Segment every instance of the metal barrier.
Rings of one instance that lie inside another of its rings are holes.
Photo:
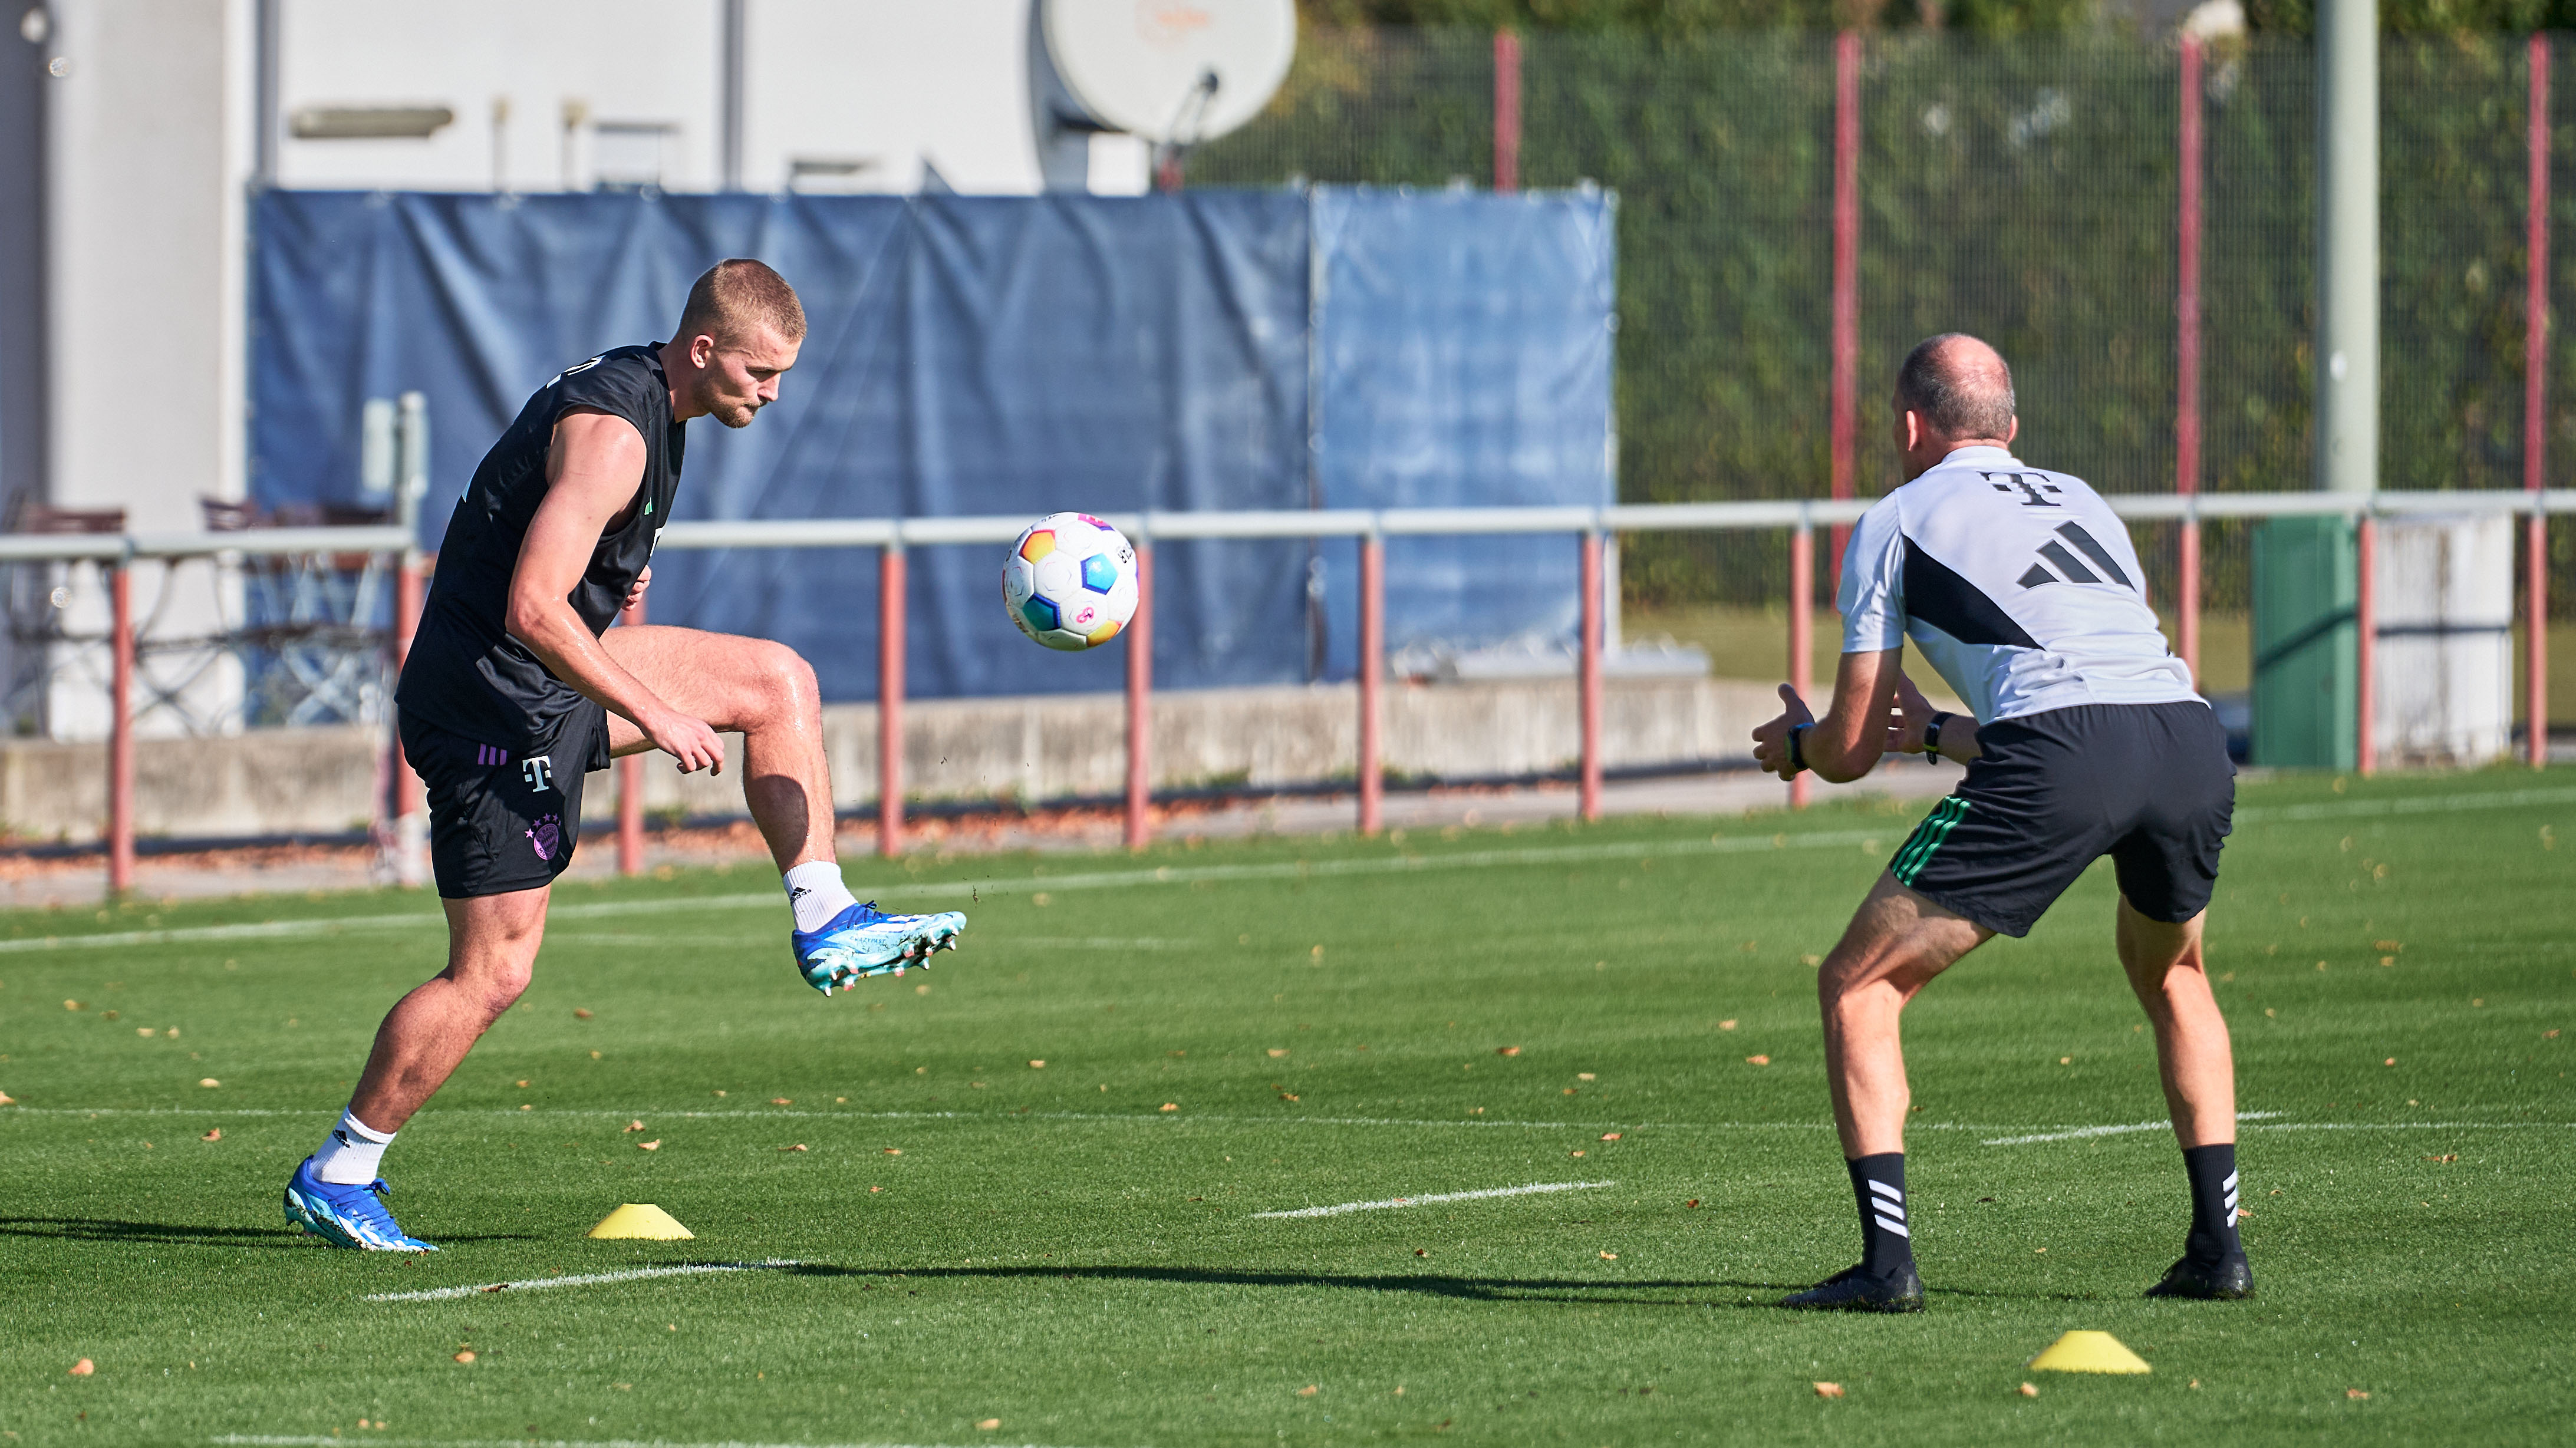
[[[1381,724],[1384,621],[1384,540],[1391,536],[1560,533],[1574,535],[1580,558],[1578,809],[1583,820],[1598,819],[1602,806],[1603,544],[1624,531],[1787,531],[1792,542],[1787,679],[1809,697],[1815,530],[1855,523],[1870,506],[1866,499],[1522,508],[1111,513],[1104,517],[1129,535],[1138,553],[1139,605],[1127,632],[1125,840],[1134,848],[1149,840],[1153,549],[1162,540],[1352,538],[1360,544],[1358,827],[1374,834],[1382,816]],[[2576,490],[2448,492],[2119,494],[2105,499],[2122,518],[2180,524],[2183,567],[2177,602],[2182,655],[2198,678],[2198,530],[2202,520],[2337,515],[2356,520],[2361,548],[2358,611],[2361,770],[2373,771],[2376,520],[2386,517],[2476,513],[2526,516],[2526,600],[2536,626],[2526,628],[2527,759],[2535,769],[2546,762],[2546,519],[2576,512]],[[134,632],[128,571],[135,560],[375,554],[399,560],[398,604],[389,645],[397,669],[419,616],[424,559],[399,526],[117,535],[0,535],[0,564],[91,560],[107,570],[111,598],[113,671],[109,757],[108,881],[111,892],[130,886],[133,869]],[[954,518],[677,522],[662,531],[660,548],[687,550],[875,547],[881,551],[878,850],[891,857],[903,848],[903,732],[906,551],[921,546],[1008,545],[1026,525],[1020,518]],[[401,764],[398,743],[390,743],[387,764],[395,781],[387,833],[417,880],[423,805],[417,781]],[[643,869],[641,771],[631,757],[619,769],[618,868],[630,876]],[[1792,807],[1807,803],[1806,777],[1787,789]]]

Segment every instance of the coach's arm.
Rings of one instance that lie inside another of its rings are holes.
[[[723,745],[705,722],[674,709],[614,661],[569,603],[605,531],[636,503],[648,452],[635,426],[619,416],[588,409],[571,409],[557,421],[549,454],[547,491],[525,534],[511,586],[505,627],[559,679],[635,725],[654,746],[675,757],[682,772],[723,768]]]

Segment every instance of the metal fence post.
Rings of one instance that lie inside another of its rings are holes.
[[[879,715],[879,777],[878,852],[882,857],[895,858],[902,851],[904,775],[903,766],[903,713],[906,687],[907,563],[904,544],[899,537],[882,547],[880,561]]]
[[[135,666],[135,645],[131,593],[131,552],[106,569],[111,603],[111,713],[108,770],[108,892],[119,897],[132,885],[135,858],[133,685]]]
[[[1359,828],[1364,835],[1375,835],[1382,827],[1383,775],[1381,761],[1382,684],[1384,671],[1384,546],[1382,537],[1373,531],[1360,540],[1359,700],[1360,704],[1358,750]]]
[[[2550,247],[2548,217],[2550,148],[2549,113],[2551,54],[2547,35],[2535,33],[2529,41],[2527,272],[2525,357],[2526,383],[2524,430],[2525,487],[2536,499],[2546,485],[2546,376]],[[2547,517],[2535,506],[2526,524],[2526,757],[2531,768],[2544,768],[2547,761]]]
[[[1849,29],[1835,36],[1836,96],[1834,158],[1830,408],[1831,496],[1838,501],[1855,497],[1857,434],[1856,376],[1858,339],[1857,277],[1860,219],[1858,180],[1861,135],[1860,94],[1861,36]],[[1831,579],[1837,589],[1848,525],[1837,523],[1831,528]]]
[[[1580,722],[1579,815],[1586,822],[1597,821],[1602,815],[1603,723],[1603,533],[1596,527],[1581,534],[1579,575],[1581,590],[1579,656]]]
[[[1152,617],[1152,542],[1140,532],[1135,542],[1138,599],[1135,612],[1126,633],[1125,688],[1127,766],[1125,801],[1125,844],[1131,849],[1141,849],[1150,842]]]
[[[620,875],[629,878],[641,875],[644,869],[644,755],[638,752],[617,760],[617,867]],[[640,626],[645,623],[646,605],[641,599],[621,610],[618,621],[621,626]]]
[[[1517,191],[1521,138],[1521,46],[1519,36],[1509,29],[1496,30],[1493,39],[1493,192],[1507,194]]]
[[[1792,688],[1801,700],[1806,700],[1812,685],[1812,597],[1814,586],[1814,529],[1806,510],[1802,508],[1800,520],[1793,531],[1791,542],[1789,601],[1788,676]],[[1801,771],[1789,783],[1789,804],[1792,809],[1804,809],[1810,801],[1811,774]]]
[[[2175,489],[2186,497],[2197,495],[2200,467],[2201,266],[2203,159],[2203,46],[2199,37],[2187,34],[2181,40],[2177,308],[2177,389]],[[2197,512],[2188,512],[2180,524],[2178,550],[2177,645],[2195,687],[2200,679],[2201,535]]]
[[[388,750],[392,818],[389,844],[392,852],[392,873],[399,885],[416,888],[427,880],[427,829],[424,785],[409,765],[399,731],[399,706],[395,708],[396,726]],[[408,656],[424,606],[423,560],[416,549],[406,548],[397,560],[393,661],[397,682]]]
[[[2376,608],[2375,604],[2377,517],[2365,508],[2357,520],[2356,659],[2356,747],[2358,772],[2366,777],[2376,774],[2375,701]]]

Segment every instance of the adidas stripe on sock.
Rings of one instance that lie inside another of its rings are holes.
[[[2192,1223],[2186,1246],[2187,1255],[2195,1261],[2218,1262],[2242,1254],[2237,1228],[2237,1216],[2241,1187],[2233,1142],[2186,1148],[2183,1152],[2192,1198]]]
[[[378,1179],[382,1157],[395,1134],[376,1131],[357,1119],[352,1112],[346,1111],[313,1159],[314,1177],[328,1184],[363,1185]]]
[[[800,863],[784,872],[783,883],[791,902],[796,929],[801,932],[811,932],[819,929],[857,901],[845,883],[839,865],[833,859]]]
[[[1864,1235],[1863,1269],[1874,1276],[1887,1276],[1913,1261],[1904,1187],[1904,1156],[1900,1151],[1847,1160]]]

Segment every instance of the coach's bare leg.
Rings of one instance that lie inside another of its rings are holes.
[[[477,1040],[525,991],[543,935],[548,888],[443,902],[451,933],[448,967],[403,998],[382,1022],[350,1109],[360,1122],[384,1134],[396,1132],[444,1083]]]
[[[2179,1143],[2184,1148],[2235,1142],[2235,1100],[2230,1036],[2203,969],[2203,913],[2181,924],[2158,922],[2138,913],[2123,895],[2117,906],[2116,937],[2121,964],[2155,1031],[2161,1080]]]
[[[719,731],[744,735],[743,779],[746,804],[782,872],[805,862],[834,860],[832,796],[823,739],[818,686],[812,669],[794,650],[775,642],[677,627],[623,626],[610,630],[601,641],[612,658],[665,701]],[[630,755],[652,747],[631,722],[610,716],[612,753]]]
[[[1910,1099],[1900,1042],[1899,1019],[1906,1003],[1931,979],[1994,934],[1899,884],[1884,872],[1819,970],[1818,982],[1829,1084],[1843,1150],[1847,1159],[1903,1151],[1903,1128]]]

